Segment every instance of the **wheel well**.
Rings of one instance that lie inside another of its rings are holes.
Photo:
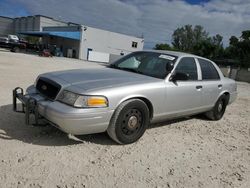
[[[230,93],[229,92],[226,92],[222,94],[226,96],[226,100],[227,104],[228,104],[230,97]]]
[[[151,102],[146,98],[142,97],[133,97],[135,98],[130,98],[126,100],[137,99],[139,99],[146,103],[147,106],[149,110],[150,115],[150,119],[154,118],[153,117],[153,106]]]

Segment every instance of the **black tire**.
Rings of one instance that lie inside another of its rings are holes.
[[[111,119],[110,124],[107,130],[108,135],[116,142],[120,144],[128,144],[136,142],[144,133],[148,127],[150,121],[149,114],[149,110],[146,104],[142,101],[138,99],[132,99],[127,101],[126,101],[119,105],[117,109],[115,111]]]
[[[17,53],[21,50],[20,49],[19,47],[15,47],[10,51]]]
[[[205,114],[208,119],[216,121],[221,119],[223,116],[225,112],[228,102],[228,96],[224,95],[222,95],[217,101],[215,105],[211,111],[205,113]]]

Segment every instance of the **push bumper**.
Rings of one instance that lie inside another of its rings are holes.
[[[113,113],[113,110],[108,110],[108,108],[91,108],[87,109],[79,108],[75,108],[59,102],[57,101],[53,101],[47,100],[39,94],[35,93],[31,93],[24,95],[22,88],[17,88],[13,90],[13,110],[17,112],[21,112],[25,113],[25,120],[26,124],[30,124],[30,116],[34,114],[35,120],[35,124],[38,124],[40,119],[45,119],[49,123],[54,126],[67,133],[78,135],[103,132],[107,130],[111,117]],[[21,111],[17,111],[17,100],[21,101],[22,109]]]

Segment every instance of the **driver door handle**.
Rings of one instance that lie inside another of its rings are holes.
[[[202,89],[203,87],[201,85],[197,85],[199,86],[196,86],[197,91],[198,89]]]

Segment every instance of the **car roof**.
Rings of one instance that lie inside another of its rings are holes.
[[[192,57],[206,60],[212,62],[213,62],[213,61],[204,57],[195,55],[194,54],[182,52],[176,51],[160,50],[143,50],[138,52],[151,52],[160,53],[168,55],[170,55],[174,56],[178,58],[183,57]]]
[[[186,53],[182,52],[176,51],[160,50],[152,50],[152,52],[164,53],[165,54],[176,56],[178,57],[188,55],[193,55],[191,54]]]
[[[172,55],[178,57],[186,56],[190,56],[198,58],[206,59],[210,61],[209,59],[203,57],[188,53],[176,51],[161,50],[143,50],[146,52],[152,52],[161,53],[169,55]]]

